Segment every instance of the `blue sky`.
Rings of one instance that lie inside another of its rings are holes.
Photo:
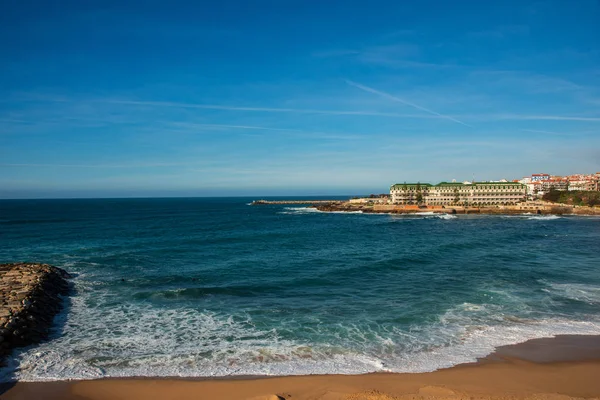
[[[0,198],[62,197],[362,194],[387,191],[392,183],[407,181],[478,180],[513,179],[537,172],[564,174],[600,171],[600,2],[595,0],[559,1],[274,1],[4,1],[0,21]]]

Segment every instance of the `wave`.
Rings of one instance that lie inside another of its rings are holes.
[[[449,214],[438,214],[437,213],[436,218],[447,220],[451,220],[459,218],[455,215]]]
[[[208,287],[204,288],[182,288],[157,291],[147,291],[139,292],[133,295],[133,298],[138,299],[160,298],[167,299],[182,299],[186,298],[195,299],[213,295],[220,295],[242,297],[247,297],[256,296],[259,292],[258,287],[255,291],[252,287]]]
[[[72,311],[63,317],[65,321],[60,336],[56,331],[53,340],[17,352],[0,376],[0,380],[42,381],[90,379],[109,377],[201,377],[255,375],[357,374],[373,372],[426,372],[474,361],[491,353],[497,347],[560,334],[600,334],[600,320],[585,321],[562,318],[529,318],[526,308],[516,313],[509,313],[499,304],[465,302],[451,307],[432,322],[405,328],[373,321],[361,321],[360,326],[350,322],[337,324],[334,330],[324,324],[314,324],[312,329],[319,340],[316,342],[305,336],[295,334],[291,339],[285,332],[303,330],[302,325],[292,320],[281,320],[279,326],[269,328],[244,312],[233,315],[188,307],[174,308],[158,307],[144,302],[136,304],[115,304],[112,297],[89,289],[89,283],[76,278],[80,295],[73,297]],[[573,295],[572,290],[585,292],[588,297],[598,288],[589,285],[549,284],[552,289]],[[512,304],[509,308],[518,311],[523,299],[510,293],[494,292]]]
[[[587,284],[569,283],[547,283],[548,287],[542,290],[546,291],[548,293],[569,299],[587,303],[591,305],[600,304],[600,286],[596,286]]]
[[[308,214],[317,213],[321,212],[321,211],[315,208],[311,207],[285,207],[282,209],[286,211],[279,212],[279,214]]]
[[[530,216],[526,218],[529,220],[542,220],[544,221],[561,219],[564,218],[556,215],[536,215],[534,216]]]
[[[391,215],[394,219],[415,220],[440,219],[447,220],[453,220],[459,217],[456,215],[444,213],[426,212],[420,213],[409,213],[399,214],[389,213],[385,215]]]
[[[53,341],[31,350],[22,352],[11,362],[8,376],[23,381],[45,381],[94,379],[110,377],[204,377],[258,375],[271,376],[321,374],[357,374],[377,372],[415,373],[428,372],[474,361],[491,353],[498,347],[523,342],[532,339],[567,334],[600,334],[600,325],[596,322],[571,321],[558,319],[532,321],[513,319],[513,325],[503,326],[468,325],[460,327],[440,325],[439,336],[451,341],[444,343],[433,337],[419,336],[419,332],[400,333],[391,331],[374,335],[370,332],[356,332],[353,326],[340,327],[352,332],[356,341],[369,341],[368,348],[351,350],[334,344],[316,345],[280,338],[277,331],[265,331],[252,327],[250,321],[239,321],[223,316],[181,310],[174,314],[163,313],[147,314],[141,326],[138,319],[122,326],[122,335],[103,336],[102,326],[92,326],[101,330],[95,334],[99,339],[81,343],[74,352],[68,344]],[[158,335],[154,329],[148,329],[148,325],[164,327]],[[404,339],[408,339],[404,345],[400,342]]]
[[[349,211],[322,211],[315,208],[309,207],[284,207],[283,211],[279,212],[279,214],[293,214],[291,215],[300,214],[324,213],[331,214],[364,214],[363,210]],[[372,215],[392,215],[396,217],[412,217],[414,220],[418,217],[431,218],[431,217],[448,220],[457,218],[458,216],[444,213],[428,212],[418,212],[416,213],[397,214],[391,213],[366,213]]]
[[[363,214],[363,211],[359,210],[355,211],[321,211],[319,212],[334,214]]]
[[[355,211],[322,211],[312,207],[284,207],[284,211],[278,213],[281,214],[307,214],[318,213],[339,214],[361,214],[364,212],[359,210]]]

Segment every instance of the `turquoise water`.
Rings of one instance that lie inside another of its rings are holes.
[[[324,213],[298,206],[248,206],[251,199],[227,198],[219,199],[37,200],[0,201],[0,261],[44,261],[74,273],[74,292],[64,313],[57,320],[51,341],[16,353],[2,376],[30,380],[80,379],[113,376],[182,376],[275,375],[322,373],[359,373],[375,371],[425,372],[474,360],[491,352],[495,346],[564,333],[600,334],[600,219],[595,217],[431,215],[406,216]]]

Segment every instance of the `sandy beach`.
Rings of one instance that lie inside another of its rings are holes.
[[[4,384],[0,398],[8,400],[43,399],[158,399],[222,399],[275,400],[279,399],[304,400],[316,400],[467,399],[541,399],[600,398],[600,336],[560,336],[551,339],[536,339],[517,345],[498,348],[496,352],[478,362],[429,373],[409,374],[394,374],[382,373],[359,375],[335,375],[276,377],[269,378],[259,377],[195,380],[173,379],[106,379],[87,381]]]

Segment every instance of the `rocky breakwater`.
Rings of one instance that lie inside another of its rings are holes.
[[[69,275],[66,271],[46,264],[28,263],[14,263],[10,264],[0,264],[0,362],[15,348],[39,342],[47,337],[54,317],[62,309],[62,302],[61,295],[66,295],[69,290],[68,280]]]
[[[372,205],[354,204],[347,202],[331,202],[323,204],[314,205],[312,206],[320,211],[329,212],[354,212],[361,211],[367,213],[371,213],[376,212]]]
[[[524,203],[515,205],[503,206],[504,205],[480,207],[451,205],[445,206],[428,206],[406,205],[380,204],[359,204],[347,202],[332,203],[312,205],[313,207],[321,211],[328,212],[352,212],[394,214],[411,214],[427,212],[451,214],[480,214],[503,215],[537,214],[544,215],[593,215],[600,216],[600,207],[571,206],[555,203],[546,203],[534,205]]]

